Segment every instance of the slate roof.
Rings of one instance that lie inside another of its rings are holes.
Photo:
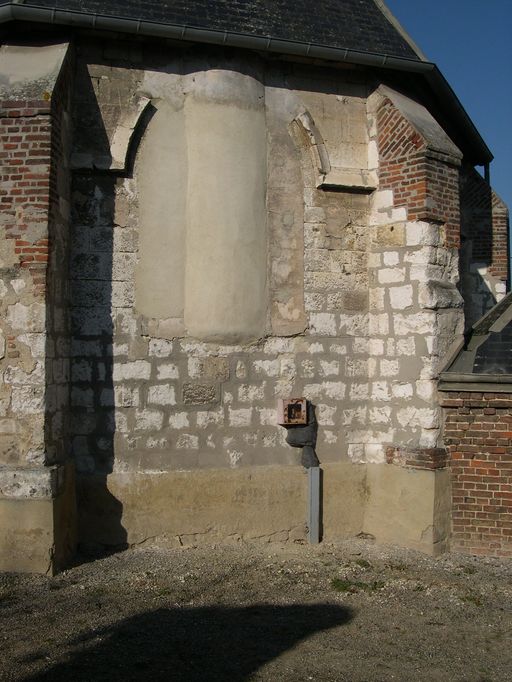
[[[476,381],[479,376],[482,380],[493,381],[506,375],[508,383],[512,374],[512,292],[508,294],[477,322],[473,326],[467,337],[464,345],[459,351],[446,370],[441,374],[441,378],[444,382],[459,381]]]
[[[122,0],[25,0],[24,5],[140,20],[275,38],[412,59],[420,58],[397,29],[382,12],[374,0]],[[0,0],[0,5],[8,3]]]

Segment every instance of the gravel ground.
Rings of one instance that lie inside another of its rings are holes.
[[[189,681],[301,680],[366,682],[390,680],[404,681],[499,682],[512,679],[512,561],[448,554],[436,560],[414,551],[378,546],[367,540],[356,539],[333,545],[187,547],[179,550],[135,549],[78,565],[54,578],[13,574],[0,574],[1,680],[182,680]]]

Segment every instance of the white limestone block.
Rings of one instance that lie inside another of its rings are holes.
[[[269,377],[275,377],[279,375],[280,367],[280,363],[278,359],[272,360],[255,360],[253,363],[253,370],[256,375],[263,375]]]
[[[392,377],[398,375],[399,371],[399,362],[396,360],[381,359],[380,364],[380,372],[383,377]]]
[[[44,303],[34,303],[27,305],[18,302],[7,307],[6,322],[15,330],[22,330],[26,332],[44,332],[46,325],[46,311]]]
[[[259,415],[259,420],[261,425],[271,426],[275,426],[277,423],[277,408],[257,408]]]
[[[260,400],[264,400],[265,396],[265,381],[261,384],[256,385],[254,384],[244,384],[238,387],[238,399],[242,402],[252,402]]]
[[[137,360],[125,363],[115,363],[113,369],[113,381],[120,381],[133,379],[136,380],[148,380],[151,372],[151,366],[149,362],[144,360]]]
[[[398,336],[407,336],[411,334],[427,334],[435,328],[436,320],[436,315],[432,312],[423,312],[419,313],[413,313],[408,315],[398,313],[393,316],[395,334]]]
[[[378,279],[379,283],[383,284],[398,283],[404,282],[405,278],[405,268],[384,268],[378,271]]]
[[[384,354],[384,341],[381,339],[375,339],[373,338],[369,340],[369,351],[370,355],[375,356],[380,356]]]
[[[199,445],[199,438],[192,434],[181,434],[176,441],[176,445],[177,449],[198,449]]]
[[[167,384],[162,384],[160,385],[154,385],[149,387],[148,394],[148,401],[150,404],[163,405],[176,405],[175,389],[173,385]]]
[[[115,405],[118,407],[139,407],[139,389],[123,385],[118,385],[114,387],[114,395]]]
[[[339,334],[350,336],[366,336],[368,329],[368,314],[362,314],[348,315],[340,314],[339,329]]]
[[[376,401],[389,401],[391,398],[389,387],[389,384],[385,381],[377,381],[372,383],[371,398]]]
[[[399,356],[403,355],[407,356],[411,356],[416,354],[416,345],[414,337],[411,336],[404,339],[398,339],[396,343],[396,354]]]
[[[413,396],[413,387],[411,383],[403,382],[398,383],[393,383],[391,389],[393,398],[407,399]]]
[[[179,370],[177,366],[173,363],[160,364],[162,365],[157,366],[157,380],[172,379],[179,379]]]
[[[380,190],[373,193],[371,204],[373,211],[379,211],[383,209],[387,209],[392,208],[394,203],[393,192],[392,190]]]
[[[229,421],[229,425],[235,427],[243,427],[250,426],[252,418],[253,408],[248,408],[232,409],[230,406],[228,409]]]
[[[173,348],[173,342],[166,339],[152,338],[149,342],[149,356],[154,357],[167,357],[171,355]]]
[[[388,424],[391,416],[391,408],[387,406],[383,407],[374,407],[370,408],[369,413],[369,420],[371,424]]]
[[[368,267],[371,268],[377,268],[381,267],[382,261],[382,255],[376,252],[372,252],[368,254]]]
[[[311,334],[315,334],[327,336],[335,336],[337,331],[336,326],[336,316],[331,313],[310,313],[309,320],[310,318],[310,330]]]
[[[179,412],[170,415],[169,420],[169,426],[173,429],[179,430],[189,427],[189,414],[186,412]]]
[[[196,421],[198,428],[206,428],[212,425],[219,425],[223,424],[224,420],[224,409],[222,407],[216,410],[206,411],[198,411],[196,417]]]
[[[432,402],[434,398],[436,389],[436,385],[434,381],[430,380],[419,380],[415,382],[416,388],[416,392],[417,396],[426,402]]]
[[[385,336],[389,335],[389,316],[385,313],[380,314],[370,314],[369,319],[369,331],[370,335]]]
[[[312,399],[325,396],[334,399],[340,400],[344,398],[346,390],[346,385],[342,382],[325,381],[325,382],[318,384],[309,384],[304,387],[304,396],[308,399],[312,400]]]
[[[441,231],[440,226],[424,222],[419,221],[417,222],[411,222],[406,225],[406,242],[407,246],[439,246],[441,239]]]
[[[342,415],[342,422],[344,426],[350,426],[356,424],[362,426],[366,425],[367,414],[367,410],[366,406],[359,406],[357,407],[343,410]]]
[[[350,386],[350,400],[367,400],[369,393],[369,383],[355,383]]]
[[[394,251],[388,251],[383,253],[383,262],[385,266],[391,267],[396,266],[399,262],[399,256],[398,252]]]
[[[319,425],[324,426],[334,426],[335,424],[334,418],[338,407],[321,403],[316,406],[316,415]]]
[[[396,310],[403,310],[413,305],[413,289],[411,285],[405,285],[400,287],[390,287],[389,292],[391,307]]]
[[[374,463],[378,464],[386,462],[385,453],[385,446],[379,443],[368,443],[364,445],[365,461],[368,463]]]
[[[163,420],[163,413],[157,410],[146,409],[141,411],[137,411],[135,415],[135,426],[136,430],[141,430],[145,431],[152,430],[158,431],[162,428]]]
[[[383,310],[385,306],[384,301],[384,295],[386,290],[383,288],[371,288],[369,291],[369,306],[370,310]]]
[[[422,429],[419,439],[418,445],[421,447],[430,448],[437,447],[438,443],[439,435],[440,434],[439,429]]]
[[[360,443],[350,443],[348,446],[348,456],[350,460],[354,463],[365,463],[366,461],[365,453],[364,444]]]

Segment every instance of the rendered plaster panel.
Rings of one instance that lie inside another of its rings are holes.
[[[364,98],[349,96],[343,94],[309,93],[301,93],[321,134],[326,146],[331,166],[335,168],[341,168],[368,169],[368,139],[366,109],[366,102]],[[336,84],[341,93],[344,88],[344,84]]]
[[[307,476],[302,467],[260,467],[250,470],[219,470],[142,474],[111,474],[106,480],[99,477],[83,477],[78,479],[81,543],[107,545],[152,543],[160,546],[245,540],[281,541],[306,538]]]
[[[183,317],[184,305],[184,279],[186,252],[186,226],[187,152],[183,111],[164,101],[156,103],[157,110],[148,127],[138,154],[136,171],[139,189],[139,260],[136,272],[136,306],[139,312],[154,318],[172,318]]]
[[[187,218],[187,259],[185,279],[185,325],[190,335],[203,339],[233,342],[261,337],[264,331],[266,314],[266,130],[263,86],[253,78],[233,72],[207,71],[197,75],[194,89],[187,97],[185,107],[189,168]]]
[[[322,519],[323,539],[328,542],[333,540],[357,535],[362,530],[366,497],[366,465],[355,465],[350,462],[321,464],[322,474]]]
[[[409,469],[388,465],[370,464],[367,468],[367,476],[366,480],[368,499],[364,520],[364,532],[374,535],[379,543],[391,543],[436,555],[446,549],[449,529],[449,507],[445,504],[449,493],[449,476],[445,470],[431,471]]]
[[[266,466],[249,469],[135,474],[112,474],[106,479],[99,477],[83,477],[78,479],[80,522],[80,543],[112,545],[150,543],[162,546],[169,545],[241,541],[302,541],[306,538],[307,498],[308,481],[307,472],[300,466]],[[340,463],[323,466],[323,529],[326,540],[354,535],[361,531],[365,496],[364,477],[365,467]]]
[[[69,465],[61,469],[58,477],[61,482],[60,493],[55,497],[0,497],[0,571],[14,571],[52,574],[66,567],[73,556],[76,548],[76,517],[75,484],[73,467]]]
[[[51,572],[51,561],[54,539],[53,526],[53,499],[24,499],[2,498],[0,502],[0,571],[8,571],[42,573]]]
[[[30,46],[6,45],[0,46],[0,93],[11,95],[23,89],[27,96],[31,94],[35,97],[40,96],[45,92],[51,91],[58,75],[67,52],[68,43],[36,47]]]

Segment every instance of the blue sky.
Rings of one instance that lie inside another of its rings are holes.
[[[384,0],[389,8],[430,61],[436,63],[452,87],[495,157],[491,165],[491,185],[512,210],[512,0]]]

